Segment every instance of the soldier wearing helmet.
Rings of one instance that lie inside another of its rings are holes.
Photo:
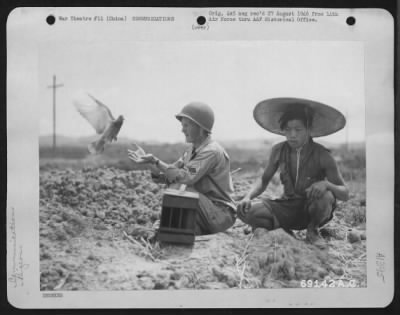
[[[216,233],[226,230],[234,224],[236,207],[230,195],[233,191],[233,186],[230,171],[230,159],[224,148],[210,137],[214,123],[214,113],[210,106],[206,104],[198,102],[192,102],[183,107],[180,113],[175,116],[181,123],[182,129],[186,142],[191,144],[180,159],[172,164],[167,164],[151,154],[148,154],[143,157],[144,163],[149,163],[153,165],[166,175],[168,182],[176,184],[185,184],[191,189],[199,192],[199,210],[196,221],[196,234],[200,235]]]

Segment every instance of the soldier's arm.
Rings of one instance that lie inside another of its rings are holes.
[[[344,201],[348,200],[349,196],[349,192],[347,187],[344,182],[344,181],[337,164],[332,155],[327,151],[326,154],[322,155],[321,160],[322,167],[324,168],[326,175],[326,181],[327,189],[333,193],[337,199]]]
[[[182,167],[178,167],[174,165],[170,165],[166,170],[165,173],[169,181],[188,185],[192,185],[202,178],[204,176],[208,174],[210,170],[216,166],[217,162],[217,153],[211,150],[206,150],[198,153],[196,157],[192,160]]]
[[[187,152],[185,152],[183,156],[178,159],[178,160],[171,164],[169,164],[159,159],[153,155],[151,154],[145,154],[147,155],[141,158],[144,158],[146,163],[149,163],[152,169],[165,173],[167,169],[172,168],[170,167],[182,168],[184,165],[184,160],[186,156]]]

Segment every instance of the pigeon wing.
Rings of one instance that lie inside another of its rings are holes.
[[[83,104],[75,100],[74,104],[79,113],[91,124],[98,134],[102,134],[105,130],[114,120],[109,109],[103,104],[98,104],[97,101],[94,105],[89,105]]]
[[[109,108],[104,104],[94,97],[88,93],[88,96],[93,99],[98,106],[103,108],[103,109],[107,111],[112,120],[116,120],[115,119],[112,114]]]

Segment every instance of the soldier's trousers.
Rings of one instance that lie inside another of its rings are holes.
[[[224,231],[231,227],[234,223],[236,218],[235,210],[228,206],[224,204],[219,202],[213,201],[208,198],[203,194],[199,193],[199,208],[197,212],[196,221],[195,233],[198,235],[212,234]]]

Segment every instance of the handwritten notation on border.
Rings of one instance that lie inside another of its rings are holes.
[[[13,286],[15,288],[24,286],[24,271],[29,268],[29,264],[24,263],[23,246],[18,244],[17,239],[17,232],[15,214],[15,210],[12,206],[11,211],[11,215],[9,225],[8,224],[9,242],[12,244],[10,245],[8,255],[12,256],[11,257],[11,269],[9,272],[8,280]]]
[[[384,275],[386,266],[385,263],[385,258],[386,258],[384,254],[380,252],[379,252],[377,253],[376,254],[376,273],[377,277],[381,279],[384,284],[385,282],[385,277]]]

